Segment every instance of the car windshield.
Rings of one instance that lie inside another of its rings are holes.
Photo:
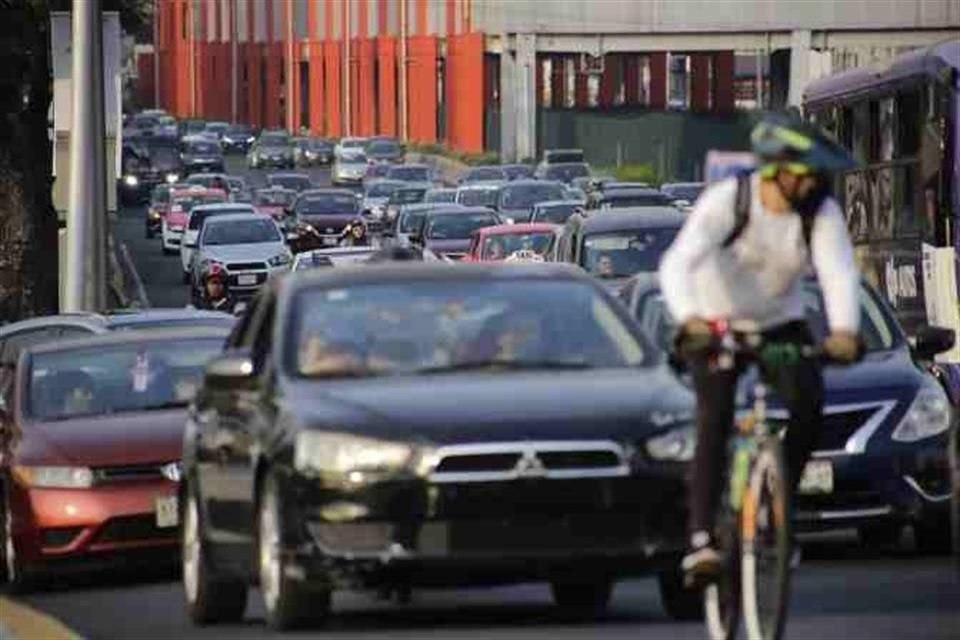
[[[198,205],[224,203],[226,199],[224,195],[216,193],[207,193],[181,197],[177,197],[173,204],[180,207],[184,211],[189,212]]]
[[[545,178],[563,181],[564,182],[570,182],[576,178],[589,176],[589,169],[587,164],[567,164],[551,165],[546,168],[544,175]]]
[[[295,192],[276,190],[261,190],[256,192],[254,199],[256,205],[263,206],[278,206],[287,207],[292,203],[296,196]]]
[[[375,164],[369,165],[365,173],[366,177],[371,178],[383,178],[388,174],[392,165],[379,163]]]
[[[496,207],[499,197],[500,187],[496,186],[487,188],[470,188],[460,189],[456,192],[455,201],[460,204],[467,206],[479,206]]]
[[[248,136],[252,135],[253,131],[253,128],[247,125],[232,125],[226,129],[226,134],[230,135],[241,136],[245,135]]]
[[[403,185],[401,183],[393,182],[373,182],[367,188],[366,193],[366,197],[375,198],[387,198],[395,191]]]
[[[658,269],[660,259],[679,231],[679,227],[666,227],[588,235],[583,241],[581,265],[591,273],[601,278],[626,277],[642,272],[652,272]]]
[[[205,246],[249,244],[275,242],[279,242],[281,238],[275,223],[271,220],[259,218],[254,218],[247,220],[214,221],[204,225],[201,244]]]
[[[392,284],[366,284],[346,288],[305,290],[295,299],[290,340],[286,352],[287,369],[294,375],[313,378],[325,378],[454,373],[473,369],[482,370],[623,368],[642,364],[645,360],[645,346],[617,312],[588,282],[513,279],[482,281],[414,281]]]
[[[508,178],[505,173],[500,167],[478,167],[470,170],[463,179],[463,182],[494,181],[502,181]]]
[[[892,349],[898,341],[899,332],[884,312],[874,296],[865,286],[860,288],[860,315],[861,319],[860,336],[867,351],[878,351]],[[645,333],[657,347],[666,352],[672,349],[676,328],[675,322],[667,309],[660,290],[654,290],[642,297],[636,311],[636,317]],[[812,281],[805,281],[802,291],[807,323],[817,342],[822,341],[829,334],[822,294],[818,285]]]
[[[221,133],[227,130],[230,126],[226,123],[217,122],[213,123],[208,123],[205,128],[205,130],[210,132],[217,133]]]
[[[418,231],[422,224],[427,213],[426,211],[408,211],[401,214],[398,224],[398,233],[405,234],[412,234]]]
[[[368,161],[366,156],[362,149],[347,148],[342,150],[340,158],[341,162],[347,164],[364,164]]]
[[[290,139],[288,135],[281,133],[263,133],[260,138],[259,141],[262,146],[274,147],[283,146],[288,146],[290,143]]]
[[[536,210],[532,221],[559,224],[564,224],[567,220],[576,210],[581,204],[574,202],[546,206],[540,205]]]
[[[658,192],[640,193],[618,192],[615,191],[604,198],[602,202],[602,208],[607,208],[611,209],[620,208],[652,206],[670,206],[672,200],[667,196]]]
[[[485,238],[482,246],[481,257],[485,260],[492,260],[497,261],[506,259],[520,252],[533,252],[543,257],[551,243],[552,234],[543,232],[515,234],[504,234],[492,235]]]
[[[359,205],[356,196],[350,193],[337,194],[312,195],[298,199],[296,205],[296,213],[300,215],[353,214],[359,212]]]
[[[369,145],[367,151],[369,155],[378,156],[395,156],[400,155],[401,150],[398,144],[391,142],[374,142]]]
[[[203,221],[213,216],[232,214],[255,213],[252,209],[244,208],[226,209],[200,210],[192,212],[188,221],[188,229],[197,230],[203,226]]]
[[[312,186],[310,180],[307,176],[285,175],[272,175],[268,177],[268,183],[272,186],[277,186],[298,191],[304,190]]]
[[[468,239],[474,231],[483,227],[496,225],[499,221],[493,213],[480,213],[458,213],[433,216],[428,221],[426,233],[427,238],[438,240],[447,239]]]
[[[457,191],[452,189],[439,189],[437,190],[430,190],[425,193],[423,202],[428,203],[452,203],[456,201]]]
[[[402,205],[407,204],[414,204],[422,202],[426,191],[425,189],[417,189],[401,188],[394,191],[390,196],[389,203]]]
[[[149,146],[148,151],[150,158],[150,162],[155,166],[171,167],[176,165],[180,159],[176,148],[169,146]]]
[[[202,381],[204,367],[211,358],[222,349],[223,339],[204,338],[200,339],[176,339],[70,349],[37,354],[33,357],[26,392],[28,416],[38,420],[64,420],[79,417],[143,411],[186,406],[193,398]]]
[[[201,141],[193,141],[186,144],[185,152],[189,154],[200,155],[215,155],[220,153],[220,147],[215,142]]]
[[[534,175],[534,171],[532,167],[525,165],[512,165],[503,167],[501,167],[508,180],[512,180],[528,178],[532,178]]]
[[[552,200],[562,200],[565,196],[565,191],[562,185],[546,183],[542,184],[514,185],[507,185],[503,187],[500,197],[500,209],[528,209],[537,203]]]
[[[391,168],[387,175],[390,178],[410,182],[425,182],[429,181],[429,170],[425,167],[403,166],[396,166]]]

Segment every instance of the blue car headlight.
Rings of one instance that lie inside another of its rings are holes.
[[[939,435],[948,431],[951,425],[952,413],[949,400],[943,389],[935,384],[931,384],[919,390],[899,424],[890,437],[897,442],[909,443]]]
[[[305,431],[298,434],[295,443],[294,466],[298,471],[310,473],[348,474],[355,472],[361,473],[398,471],[405,468],[414,460],[415,450],[406,444],[344,434]]]

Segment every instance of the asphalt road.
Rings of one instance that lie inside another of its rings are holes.
[[[552,606],[548,589],[542,585],[522,585],[510,588],[415,592],[411,605],[386,604],[362,593],[336,594],[333,617],[325,628],[292,634],[301,637],[346,638],[420,638],[431,635],[447,638],[492,638],[561,640],[565,638],[645,638],[698,639],[705,636],[700,623],[674,623],[662,613],[655,581],[639,579],[618,584],[609,615],[598,621],[570,623]],[[796,574],[787,638],[865,640],[957,640],[960,636],[960,584],[958,574],[948,559],[916,557],[907,552],[883,556],[868,556],[849,543],[833,542],[806,547],[806,559]],[[151,579],[113,574],[106,576],[91,575],[26,599],[29,604],[55,617],[90,639],[139,638],[258,638],[271,636],[264,625],[258,592],[251,592],[247,615],[242,625],[193,628],[185,617],[180,584],[167,578]]]
[[[333,618],[325,629],[293,635],[332,638],[421,638],[430,634],[446,638],[511,638],[560,640],[566,638],[661,638],[692,639],[705,637],[700,623],[673,623],[662,611],[655,581],[639,579],[618,584],[609,615],[601,621],[570,623],[553,607],[545,585],[523,585],[510,588],[416,592],[410,605],[383,603],[366,594],[336,594]],[[787,638],[866,640],[957,640],[960,636],[960,574],[947,558],[919,557],[907,551],[882,555],[864,552],[846,538],[806,545],[804,562],[796,575]],[[193,628],[184,616],[181,587],[170,575],[150,578],[137,571],[128,575],[114,573],[88,574],[26,598],[27,603],[60,619],[85,637],[93,639],[134,638],[258,638],[270,635],[262,624],[262,609],[257,591],[252,592],[244,624],[220,627]],[[124,209],[117,227],[119,237],[127,244],[153,306],[184,306],[187,301],[187,288],[180,283],[177,258],[162,256],[158,241],[143,238],[143,208]],[[263,184],[265,173],[244,171],[238,159],[231,159],[231,170],[245,175],[252,184]],[[318,186],[329,183],[329,174],[325,169],[310,170]]]
[[[167,256],[162,253],[159,235],[151,240],[145,238],[144,226],[145,206],[122,208],[115,227],[116,235],[127,247],[136,268],[142,279],[150,306],[155,307],[185,307],[189,301],[189,291],[187,286],[182,284],[179,263],[179,256],[173,255]],[[249,184],[254,187],[265,186],[267,172],[260,170],[250,171],[245,166],[243,156],[228,156],[227,161],[227,172],[244,176]],[[330,185],[329,168],[296,169],[310,175],[315,185],[319,187]]]

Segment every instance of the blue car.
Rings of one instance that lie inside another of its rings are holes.
[[[905,526],[912,526],[917,546],[923,552],[949,551],[951,482],[948,457],[948,438],[957,418],[941,379],[931,372],[933,355],[951,349],[955,335],[949,330],[929,326],[909,341],[886,302],[865,282],[861,290],[861,334],[867,349],[864,361],[849,367],[829,366],[824,369],[825,393],[824,424],[807,471],[817,484],[802,483],[795,505],[795,519],[800,532],[856,528],[864,545],[885,546],[898,543]],[[621,298],[650,337],[665,350],[670,348],[674,328],[654,276],[637,276],[622,289]],[[827,330],[822,297],[815,280],[804,282],[808,321],[816,336],[824,337]],[[775,420],[786,420],[787,414],[774,396],[770,416]],[[742,390],[753,389],[750,380],[742,380]],[[695,430],[687,426],[691,439]]]

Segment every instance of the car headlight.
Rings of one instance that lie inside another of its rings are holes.
[[[294,466],[298,471],[340,474],[348,474],[352,472],[385,472],[402,470],[412,462],[415,453],[413,448],[405,444],[351,435],[304,431],[298,434],[295,444]]]
[[[920,390],[914,399],[900,423],[893,432],[891,437],[894,441],[907,443],[914,442],[944,433],[950,428],[952,418],[950,404],[945,392],[939,386],[931,385]]]
[[[690,425],[671,430],[646,440],[646,452],[653,459],[663,461],[675,461],[684,462],[692,460],[696,446],[696,429],[694,425]]]
[[[84,467],[50,466],[19,466],[14,468],[14,474],[21,484],[29,487],[40,488],[56,488],[79,489],[92,487],[94,479],[92,470]]]
[[[179,179],[179,175],[175,173],[168,173],[165,177],[167,183],[176,183]]]
[[[271,267],[281,267],[290,264],[291,258],[289,254],[283,253],[284,254],[279,254],[270,258],[268,262]]]
[[[149,213],[149,218],[152,220],[158,220],[162,217],[161,216],[159,212],[155,210],[150,210]]]
[[[139,179],[134,175],[126,175],[123,180],[125,185],[131,187],[136,187],[139,183]]]
[[[249,136],[246,140],[247,143],[253,143],[255,139],[255,137],[251,136]]]

